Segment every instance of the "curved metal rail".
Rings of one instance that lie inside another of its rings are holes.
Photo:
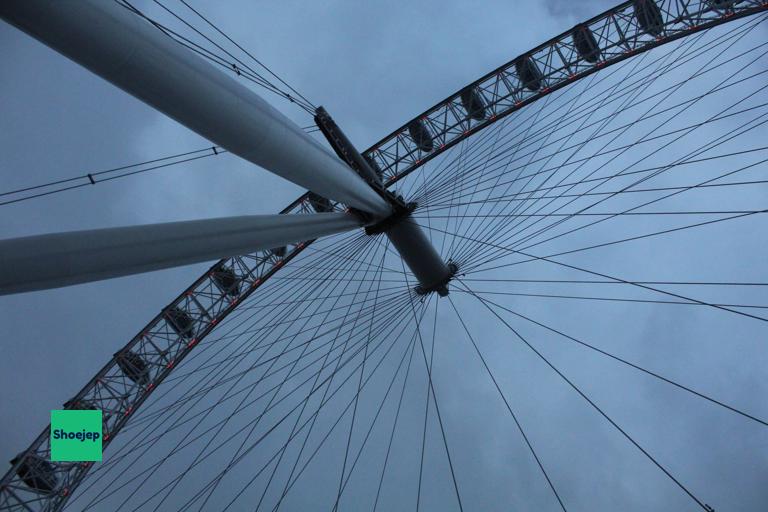
[[[768,11],[768,2],[761,0],[635,0],[625,2],[530,50],[465,87],[402,126],[363,153],[382,175],[385,185],[389,187],[428,161],[459,142],[507,115],[596,71],[658,46],[735,19]],[[120,350],[64,407],[73,409],[96,408],[104,412],[104,444],[106,448],[133,414],[187,354],[244,300],[314,241],[309,240],[280,249],[225,259],[218,262],[180,294]],[[50,462],[49,425],[13,462],[0,482],[0,511],[51,511],[60,509],[91,467],[92,463]],[[307,192],[280,213],[302,213],[341,210],[344,206]]]

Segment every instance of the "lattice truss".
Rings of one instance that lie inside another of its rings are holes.
[[[717,25],[736,17],[752,14],[766,8],[762,0],[745,1],[713,0],[665,0],[660,2],[644,1],[628,1],[560,35],[521,55],[469,85],[410,121],[366,151],[364,155],[388,181],[410,171],[484,127],[542,97],[604,67],[665,43]]]

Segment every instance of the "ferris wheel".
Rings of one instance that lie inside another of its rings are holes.
[[[0,510],[509,510],[580,510],[586,502],[598,509],[738,510],[762,496],[768,469],[768,413],[751,394],[766,387],[764,376],[735,372],[733,352],[763,361],[768,319],[765,227],[768,172],[768,4],[762,0],[633,0],[622,3],[509,60],[411,119],[364,151],[359,151],[329,113],[286,85],[266,81],[245,62],[220,57],[152,19],[128,1],[83,0],[76,3],[33,0],[0,2],[1,18],[214,143],[199,155],[231,153],[309,190],[278,213],[73,232],[0,240],[0,294],[30,292],[208,261],[214,264],[125,343],[116,343],[114,356],[62,408],[103,411],[104,461],[99,464],[50,461],[50,427],[14,455],[0,483]],[[313,126],[300,128],[242,82],[265,86],[311,113]],[[696,373],[696,360],[721,375]],[[742,454],[741,462],[728,462],[729,448]]]

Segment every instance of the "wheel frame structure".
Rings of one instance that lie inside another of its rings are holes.
[[[659,46],[730,21],[768,11],[768,2],[761,0],[726,1],[700,0],[665,0],[655,3],[644,0],[625,1],[524,53],[466,86],[407,122],[362,153],[388,188],[430,160],[498,120],[592,73]],[[248,297],[315,241],[307,240],[279,248],[220,260],[175,298],[110,359],[82,389],[63,406],[68,409],[97,408],[104,413],[103,438],[105,449],[152,393],[188,354]],[[49,425],[35,439],[14,461],[0,482],[0,510],[60,510],[91,468],[92,463],[50,462]],[[348,210],[344,205],[307,192],[282,210],[281,214],[316,213]],[[573,33],[587,30],[598,46],[591,53],[579,48]],[[643,5],[658,5],[660,18],[651,18],[642,13]],[[47,492],[29,485],[29,481],[53,483]]]

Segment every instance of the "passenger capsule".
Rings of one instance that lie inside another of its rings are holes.
[[[192,338],[194,334],[194,321],[188,313],[177,306],[173,306],[166,310],[165,316],[172,329],[180,336],[187,338]]]
[[[236,275],[233,269],[220,263],[213,269],[212,278],[216,286],[223,292],[236,297],[240,291],[240,280]]]
[[[735,4],[738,0],[707,0],[707,2],[712,8],[719,9],[725,9],[729,8]]]
[[[286,246],[283,246],[281,247],[274,248],[269,251],[272,255],[280,259],[281,259],[286,256],[287,250]]]
[[[595,63],[599,60],[601,52],[593,34],[589,27],[585,25],[580,25],[575,27],[572,33],[572,37],[573,43],[580,57],[584,60],[590,63]]]
[[[96,406],[90,402],[86,400],[75,400],[77,399],[68,401],[64,405],[65,409],[76,410],[97,410]]]
[[[484,120],[486,117],[486,109],[485,102],[476,87],[464,89],[460,94],[460,98],[463,106],[469,117],[470,117],[476,120]]]
[[[634,0],[634,13],[640,27],[647,33],[654,36],[659,36],[663,33],[664,25],[662,14],[660,9],[654,0]]]
[[[32,489],[41,493],[51,493],[58,485],[58,479],[55,473],[55,467],[43,458],[35,454],[29,454],[22,462],[17,469],[17,474],[26,485]],[[10,461],[13,466],[20,460],[23,455],[19,455]]]
[[[374,158],[366,154],[362,155],[366,161],[370,166],[373,171],[381,178],[383,175],[383,171],[379,165]]]
[[[409,123],[408,127],[409,135],[420,150],[425,152],[429,152],[433,150],[433,139],[428,129],[422,121],[417,119]]]
[[[127,351],[117,355],[117,362],[119,367],[128,378],[140,385],[146,385],[149,381],[149,369],[146,362],[140,355],[131,351]]]
[[[520,80],[524,87],[531,91],[538,91],[542,86],[542,74],[535,62],[529,56],[522,56],[515,61],[515,69]]]
[[[313,209],[318,213],[329,212],[333,211],[333,206],[329,200],[313,192],[309,192],[308,196],[308,200]]]

